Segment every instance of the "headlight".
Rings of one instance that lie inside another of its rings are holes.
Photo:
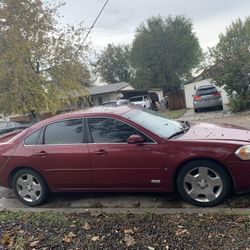
[[[240,159],[245,160],[250,160],[250,145],[246,145],[241,147],[235,152],[235,156],[236,154]]]

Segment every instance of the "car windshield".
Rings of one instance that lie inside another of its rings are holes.
[[[133,109],[123,114],[122,115],[122,116],[136,123],[149,130],[155,134],[161,137],[168,138],[172,137],[173,135],[182,131],[186,129],[186,125],[180,122],[168,119],[165,117],[154,111],[148,110]]]

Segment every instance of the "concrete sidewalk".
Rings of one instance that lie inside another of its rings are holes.
[[[112,193],[106,194],[77,194],[58,194],[54,195],[44,204],[38,207],[32,208],[24,205],[15,198],[8,198],[2,197],[0,200],[0,211],[7,210],[13,211],[40,212],[51,211],[55,212],[76,213],[89,213],[93,214],[110,213],[137,213],[141,214],[146,212],[159,214],[178,213],[186,213],[190,214],[195,213],[223,213],[250,214],[250,195],[232,197],[222,204],[212,208],[203,208],[195,207],[182,201],[180,198],[173,195],[151,194],[116,194]]]
[[[185,214],[199,214],[214,213],[218,213],[237,214],[250,215],[250,208],[237,208],[221,207],[219,206],[211,208],[200,208],[196,207],[182,208],[156,208],[158,207],[152,208],[153,207],[145,208],[116,208],[112,207],[100,208],[87,208],[81,207],[83,208],[75,207],[61,207],[55,208],[42,206],[34,208],[23,205],[14,199],[8,199],[2,198],[0,201],[0,211],[13,211],[36,212],[48,212],[71,213],[88,213],[94,216],[98,216],[105,213],[110,214],[130,214],[128,213],[137,214],[153,213],[156,214],[174,214],[178,213]]]

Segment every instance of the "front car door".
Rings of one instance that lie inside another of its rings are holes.
[[[44,129],[44,132],[40,144],[37,144],[34,151],[36,161],[36,165],[44,174],[49,184],[57,191],[72,191],[92,187],[92,176],[90,167],[90,163],[88,151],[88,148],[85,137],[85,129],[83,125],[83,119],[68,119],[60,121],[47,125]]]
[[[128,190],[139,189],[143,190],[162,189],[164,180],[163,154],[161,145],[157,143],[148,136],[126,122],[110,117],[89,117],[87,120],[87,125],[89,133],[89,143],[88,143],[95,188],[99,189],[100,188],[109,190],[116,189],[114,190],[124,189]],[[128,137],[135,134],[144,137],[144,142],[139,144],[128,144],[127,141]]]

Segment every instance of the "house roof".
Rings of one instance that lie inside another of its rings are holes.
[[[130,85],[128,84],[130,83],[122,82],[118,82],[120,83],[115,83],[106,85],[98,86],[91,87],[89,90],[90,95],[94,95],[108,93],[115,92],[120,90]]]

